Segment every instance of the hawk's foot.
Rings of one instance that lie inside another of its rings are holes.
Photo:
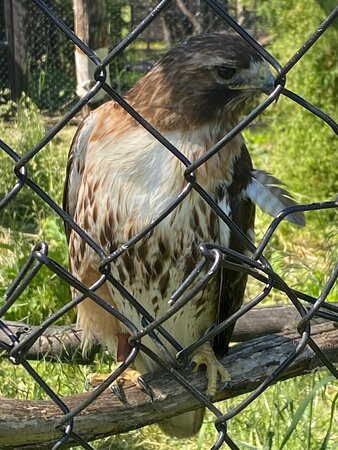
[[[110,390],[123,402],[127,402],[123,390],[123,384],[129,381],[133,383],[136,387],[146,393],[153,401],[153,394],[149,385],[145,381],[139,371],[135,370],[134,366],[129,366],[110,386]],[[88,390],[90,387],[95,388],[107,379],[111,374],[92,373],[87,376],[85,383],[85,388]]]
[[[217,378],[219,374],[220,381],[223,383],[231,379],[229,372],[222,365],[217,359],[212,348],[210,343],[205,343],[192,354],[192,362],[194,366],[193,372],[196,372],[201,365],[206,365],[206,375],[208,382],[206,391],[206,395],[212,397],[215,395],[217,388]]]
[[[111,374],[109,373],[100,373],[94,372],[96,373],[89,373],[86,378],[84,386],[87,391],[91,389],[92,388],[96,388],[106,380]]]

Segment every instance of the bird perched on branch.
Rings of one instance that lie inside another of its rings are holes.
[[[91,113],[80,126],[73,141],[68,161],[64,200],[64,209],[107,253],[111,253],[142,230],[176,198],[187,183],[184,175],[185,167],[181,161],[115,102],[110,101]],[[257,52],[239,36],[233,33],[216,33],[192,37],[168,52],[126,95],[126,101],[191,161],[195,161],[237,124],[247,106],[254,106],[262,92],[271,92],[274,80],[267,64]],[[144,238],[124,252],[111,265],[111,273],[155,319],[168,311],[171,296],[192,271],[199,260],[198,243],[210,242],[245,253],[246,247],[199,195],[194,188],[179,205]],[[196,181],[252,242],[254,238],[254,204],[275,217],[283,208],[295,204],[288,193],[279,186],[280,182],[265,171],[254,170],[242,136],[238,134],[225,146],[196,170]],[[184,349],[213,324],[223,321],[241,307],[247,278],[245,274],[223,269],[187,303],[162,325]],[[132,349],[128,341],[131,331],[89,298],[78,305],[78,326],[83,329],[83,347],[85,352],[94,341],[100,341],[113,353],[118,361],[124,361]],[[100,277],[100,258],[75,231],[67,228],[69,244],[70,267],[73,274],[89,287]],[[206,393],[211,396],[215,393],[217,380],[226,381],[228,374],[214,355],[226,352],[232,332],[231,326],[215,339],[214,343],[206,343],[192,354],[196,368],[204,364],[208,381]],[[201,425],[204,412],[202,408],[165,420],[160,425],[165,432],[180,437],[188,436],[197,432]],[[138,329],[143,329],[142,316],[114,286],[107,283],[98,290],[98,294],[135,324]],[[139,375],[158,370],[158,365],[141,351],[133,364],[117,381],[129,379],[137,384]],[[141,341],[159,356],[164,356],[152,338],[144,336]],[[302,226],[305,220],[300,212],[287,217],[292,222]],[[160,336],[172,357],[177,351]]]

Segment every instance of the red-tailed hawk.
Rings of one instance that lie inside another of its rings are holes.
[[[69,156],[64,202],[65,209],[84,230],[109,253],[137,234],[167,207],[180,193],[186,183],[184,176],[185,165],[115,102],[110,101],[91,113],[80,126],[73,141]],[[240,37],[232,33],[214,34],[193,37],[168,52],[126,95],[126,100],[192,162],[197,159],[236,125],[248,104],[255,102],[261,93],[272,90],[274,80],[267,64],[255,50]],[[200,258],[196,247],[202,242],[213,242],[245,253],[245,247],[193,189],[186,198],[147,236],[112,263],[111,272],[154,318],[158,318],[169,309],[168,300],[190,273]],[[243,137],[239,135],[196,170],[197,181],[250,239],[254,240],[254,203],[273,216],[293,202],[286,191],[277,186],[279,182],[266,172],[254,170]],[[241,306],[246,282],[246,275],[224,270],[218,274],[179,311],[162,325],[184,347],[189,345],[214,323],[222,321]],[[83,349],[87,349],[93,341],[100,340],[116,357],[117,361],[123,361],[130,352],[129,337],[131,332],[89,298],[78,305],[78,325],[83,331]],[[70,266],[72,273],[88,287],[100,277],[98,255],[72,230],[68,230]],[[214,395],[218,376],[224,382],[228,374],[213,354],[226,352],[233,329],[227,329],[213,344],[207,343],[191,357],[197,366],[205,364],[208,381],[207,394]],[[204,407],[164,421],[160,424],[167,433],[181,437],[197,432],[203,420]],[[108,282],[97,293],[113,305],[141,330],[142,315]],[[154,361],[140,352],[135,361],[135,368],[123,377],[136,380],[137,375],[158,370]],[[163,356],[151,338],[145,336],[142,341],[155,353]],[[299,225],[303,224],[302,214],[296,214],[288,218]],[[175,349],[168,344],[168,350],[175,356]]]

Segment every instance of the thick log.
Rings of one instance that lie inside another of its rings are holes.
[[[76,330],[75,325],[71,326],[54,326],[49,328],[45,332],[28,351],[26,355],[26,359],[31,360],[37,360],[41,359],[54,360],[65,362],[75,362],[78,364],[87,364],[94,360],[95,355],[100,349],[99,344],[92,348],[91,353],[84,359],[80,351],[81,334],[81,330]],[[241,342],[285,330],[290,330],[295,329],[300,317],[296,309],[292,306],[280,305],[282,306],[262,307],[254,308],[248,312],[237,321],[233,335],[232,342]],[[5,321],[13,333],[30,329],[32,331],[37,328],[23,323],[18,323],[9,321]],[[11,343],[4,333],[0,329],[0,340],[9,344]],[[322,323],[323,319],[316,318],[312,323]]]
[[[78,364],[88,364],[94,360],[95,354],[99,352],[101,348],[99,344],[93,346],[89,354],[84,357],[81,351],[81,332],[74,326],[57,326],[49,327],[29,349],[24,357],[28,360],[39,360],[44,359],[50,361],[58,361],[68,363],[74,362]],[[4,321],[5,323],[14,334],[19,335],[23,334],[24,336],[29,333],[33,332],[39,327],[10,321]],[[0,340],[6,344],[10,344],[10,340],[4,332],[0,330]],[[0,352],[0,358],[5,355]]]
[[[74,419],[74,431],[88,442],[92,440],[138,428],[198,407],[199,402],[171,377],[170,373],[162,371],[145,377],[153,391],[154,397],[153,401],[133,385],[127,384],[124,389],[127,402],[122,404],[111,392],[104,393]],[[285,332],[284,334],[272,335],[255,339],[232,347],[228,356],[222,359],[223,364],[231,374],[231,380],[223,388],[219,386],[214,400],[219,401],[252,391],[275,370],[282,361],[295,350],[295,346],[300,339],[297,332]],[[0,398],[0,449],[50,449],[62,434],[55,426],[62,416],[59,408],[51,401],[31,401]],[[312,327],[311,336],[332,363],[338,363],[338,327],[332,322]],[[299,357],[283,372],[281,379],[286,379],[310,372],[322,365],[310,348],[306,347]],[[203,393],[206,387],[206,381],[201,372],[185,375],[185,379]],[[70,409],[75,408],[88,397],[87,393],[64,398],[62,399]]]
[[[254,308],[249,311],[237,321],[232,338],[232,341],[237,342],[242,342],[259,337],[274,333],[278,333],[284,331],[288,331],[295,330],[300,319],[300,315],[293,305],[281,305],[277,306],[271,306]],[[315,317],[312,323],[315,324],[323,323],[325,320],[318,317]],[[337,306],[338,306],[338,303],[332,303]]]

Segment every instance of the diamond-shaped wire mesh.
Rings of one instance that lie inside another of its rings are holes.
[[[229,16],[221,4],[215,0],[204,0],[203,7],[207,7],[251,44],[278,72],[274,91],[231,130],[213,147],[192,163],[126,102],[116,90],[106,83],[106,68],[165,10],[172,0],[153,2],[145,17],[129,34],[118,43],[103,61],[84,43],[74,33],[48,5],[40,0],[31,0],[48,20],[49,26],[58,27],[69,41],[77,45],[97,66],[93,86],[32,149],[21,155],[1,140],[0,147],[12,159],[18,181],[0,203],[1,210],[13,202],[23,187],[31,189],[63,219],[69,228],[74,229],[99,257],[101,277],[88,288],[48,255],[48,244],[42,241],[36,245],[16,278],[6,291],[6,302],[0,310],[0,318],[10,309],[40,270],[45,267],[76,289],[80,294],[26,335],[16,334],[0,319],[0,327],[9,340],[0,343],[12,363],[22,365],[47,394],[59,409],[61,416],[56,424],[62,436],[55,438],[53,449],[60,448],[71,441],[87,449],[93,448],[73,430],[75,420],[134,360],[139,352],[144,352],[165,370],[173,379],[216,416],[215,423],[218,436],[212,448],[217,450],[225,443],[232,449],[238,448],[227,432],[227,421],[243,410],[269,386],[279,379],[308,346],[335,377],[338,371],[312,338],[310,320],[317,315],[336,322],[338,318],[337,307],[324,302],[337,277],[337,268],[327,276],[327,282],[323,291],[318,297],[314,298],[293,289],[278,275],[264,255],[265,250],[283,218],[298,211],[314,211],[335,208],[338,202],[332,201],[288,207],[271,224],[258,246],[254,246],[219,207],[196,180],[195,171],[246,127],[280,95],[285,95],[323,120],[323,126],[330,126],[336,134],[338,129],[334,121],[322,111],[284,87],[286,75],[333,22],[338,12],[337,7],[315,31],[299,51],[283,66]],[[117,102],[185,165],[185,186],[180,195],[139,233],[109,254],[83,230],[31,178],[28,167],[30,161],[101,89]],[[153,353],[142,341],[143,336],[150,336],[165,353],[165,343],[169,343],[178,351],[177,360],[183,367],[190,355],[204,343],[211,340],[268,296],[272,288],[282,291],[290,300],[299,314],[298,331],[301,338],[288,356],[236,407],[224,414],[217,408],[203,392],[195,387],[163,357]],[[187,197],[191,191],[195,191],[238,237],[252,253],[250,257],[214,243],[201,243],[199,247],[200,261],[182,287],[177,286],[181,295],[163,316],[155,318],[111,275],[110,268],[125,252],[146,236],[174,209]],[[130,330],[132,351],[120,367],[82,402],[72,407],[49,387],[48,383],[40,377],[26,358],[28,350],[52,324],[86,298],[91,299],[119,320]],[[184,349],[165,329],[165,322],[191,299],[198,289],[202,289],[221,267],[243,272],[256,279],[262,286],[260,293],[222,323],[216,324],[189,346]],[[105,282],[109,282],[141,313],[143,329],[139,329],[126,317],[102,299],[96,292]],[[194,287],[193,281],[203,267],[205,274]],[[304,307],[300,300],[309,302],[309,307]]]

